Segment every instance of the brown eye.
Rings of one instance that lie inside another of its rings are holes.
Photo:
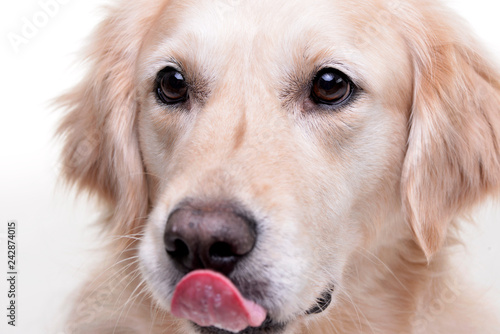
[[[348,77],[343,73],[337,70],[329,68],[327,68],[320,71],[313,80],[313,84],[311,94],[312,99],[318,104],[335,105],[339,105],[347,101],[351,97],[354,87],[354,85]]]
[[[158,73],[156,81],[156,89],[158,98],[164,103],[169,104],[174,104],[186,101],[188,96],[188,87],[185,79],[183,75],[177,70],[171,67],[167,67]]]

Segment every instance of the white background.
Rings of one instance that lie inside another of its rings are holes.
[[[60,144],[52,138],[59,115],[50,108],[50,100],[77,82],[84,70],[76,65],[77,55],[85,38],[103,14],[99,7],[104,1],[88,0],[67,0],[36,34],[16,51],[9,42],[7,33],[20,34],[25,19],[31,20],[42,10],[37,0],[9,1],[3,0],[0,5],[0,26],[2,30],[0,42],[0,94],[1,98],[0,125],[0,333],[46,334],[58,334],[56,327],[61,315],[61,310],[67,309],[66,297],[84,277],[89,264],[95,260],[99,237],[98,230],[91,225],[96,219],[96,209],[84,199],[75,199],[72,192],[57,184],[58,176],[58,151]],[[467,238],[472,240],[470,252],[475,258],[470,273],[487,286],[493,286],[500,277],[500,248],[498,241],[500,234],[500,212],[498,204],[492,204],[477,214],[479,228],[467,232]],[[500,4],[498,0],[458,0],[448,2],[470,21],[474,29],[500,61]],[[18,328],[12,329],[6,325],[7,284],[4,278],[6,270],[6,246],[1,234],[6,232],[6,224],[9,219],[18,220],[19,272]]]

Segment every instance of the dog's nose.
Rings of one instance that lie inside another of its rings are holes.
[[[256,241],[256,228],[254,220],[236,210],[234,206],[225,205],[195,207],[187,206],[176,209],[169,216],[164,236],[164,240],[167,253],[180,271],[187,272],[198,269],[212,269],[227,275],[232,271],[239,260],[252,251]]]

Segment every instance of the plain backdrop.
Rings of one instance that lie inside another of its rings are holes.
[[[75,198],[74,194],[58,184],[58,159],[60,144],[52,138],[60,114],[51,109],[50,100],[76,83],[85,71],[77,65],[78,53],[86,37],[102,16],[102,1],[90,0],[58,0],[59,8],[51,7],[50,16],[40,14],[43,8],[39,0],[4,1],[0,3],[0,24],[2,31],[0,43],[0,89],[1,95],[0,138],[0,333],[46,334],[64,334],[56,329],[63,313],[69,306],[66,298],[87,274],[87,270],[99,255],[98,249],[103,238],[92,224],[98,218],[95,206],[84,198]],[[490,294],[495,294],[495,285],[500,276],[500,247],[498,241],[500,234],[500,212],[498,204],[489,204],[477,213],[478,227],[464,233],[470,242],[469,254],[474,261],[463,259],[469,273],[486,287],[492,287]],[[498,0],[457,0],[448,2],[467,18],[476,32],[500,62],[500,4]],[[6,264],[7,260],[5,238],[7,220],[18,220],[18,325],[15,329],[7,326],[6,310],[7,304]],[[28,31],[30,36],[16,50],[8,39],[14,34],[21,34],[25,21],[38,22],[39,29]],[[46,3],[52,0],[41,0]]]

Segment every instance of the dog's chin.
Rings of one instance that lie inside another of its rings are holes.
[[[237,333],[239,334],[283,334],[287,326],[287,323],[282,323],[274,321],[268,317],[260,327],[249,327]],[[234,333],[214,327],[202,327],[192,323],[198,334],[234,334]]]

